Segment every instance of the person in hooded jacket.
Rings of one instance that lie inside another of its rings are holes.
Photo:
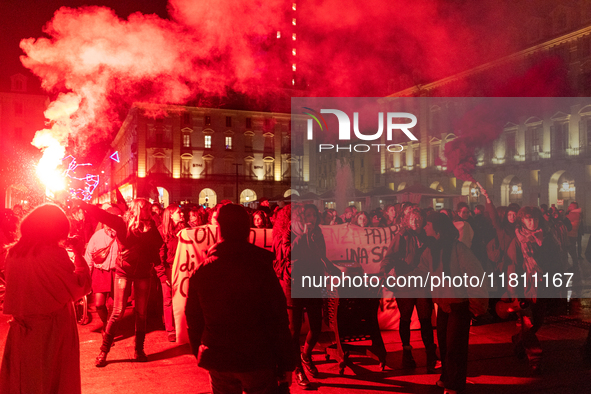
[[[291,373],[295,366],[288,323],[285,298],[273,268],[273,253],[251,244],[249,240],[249,216],[243,206],[234,204],[220,205],[217,218],[220,240],[209,249],[204,264],[190,277],[189,290],[185,311],[191,347],[200,367],[209,371],[212,393],[277,393],[278,381],[290,385]]]

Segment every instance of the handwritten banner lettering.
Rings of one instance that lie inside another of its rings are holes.
[[[367,274],[374,274],[379,272],[380,263],[384,257],[388,247],[395,234],[390,228],[376,228],[372,227],[364,228],[345,224],[332,226],[320,226],[325,239],[328,259],[335,262],[354,261],[360,263]],[[186,327],[185,310],[189,279],[194,272],[201,266],[206,258],[207,251],[219,240],[218,227],[210,225],[184,229],[179,234],[179,242],[172,270],[173,298],[173,305],[176,327],[177,340],[179,344],[188,343],[188,336]],[[381,329],[397,329],[399,317],[398,309],[392,294],[385,289],[378,314]],[[257,246],[272,250],[272,229],[251,229],[249,241]],[[413,328],[418,328],[415,317],[413,317]]]

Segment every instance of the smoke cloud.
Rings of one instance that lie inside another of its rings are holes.
[[[257,78],[256,38],[277,27],[281,14],[271,1],[263,6],[253,1],[200,1],[174,0],[169,3],[173,20],[165,20],[153,15],[131,14],[127,20],[120,19],[112,10],[102,7],[60,8],[43,30],[48,37],[23,39],[20,46],[27,55],[21,57],[22,63],[42,79],[42,87],[51,92],[66,92],[77,97],[79,108],[71,115],[70,132],[80,145],[85,145],[86,139],[98,132],[111,131],[120,121],[116,111],[122,106],[128,106],[135,101],[154,103],[184,103],[198,91],[222,95],[229,86],[239,90],[248,82]],[[65,103],[57,99],[52,105],[54,112],[64,112],[59,107]],[[61,141],[61,130],[54,130]],[[260,6],[265,12],[253,12]],[[243,18],[244,11],[251,17]]]
[[[434,0],[395,1],[371,0],[361,2],[350,0],[326,0],[322,2],[270,0],[169,0],[169,19],[136,13],[123,20],[106,7],[60,8],[44,28],[45,37],[24,39],[21,43],[23,64],[42,79],[42,85],[48,92],[73,94],[79,102],[79,108],[70,116],[68,141],[83,150],[92,143],[109,137],[133,102],[182,104],[204,95],[225,96],[230,90],[254,98],[274,98],[283,87],[289,87],[293,96],[385,96],[407,87],[435,80],[499,56],[513,49],[514,42],[503,29],[492,29],[508,20],[504,1],[471,2]],[[490,39],[492,30],[496,40]]]

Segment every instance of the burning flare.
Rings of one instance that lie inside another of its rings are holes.
[[[31,144],[43,151],[43,155],[38,164],[36,170],[38,176],[41,181],[46,187],[48,191],[53,193],[62,190],[66,189],[66,181],[64,171],[59,169],[65,156],[67,144],[68,135],[71,129],[71,116],[78,110],[80,102],[80,97],[72,93],[59,95],[57,100],[50,104],[44,114],[47,119],[49,119],[48,128],[37,131]]]

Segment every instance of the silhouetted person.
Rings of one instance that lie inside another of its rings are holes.
[[[434,342],[433,329],[431,321],[433,309],[433,301],[428,295],[425,289],[411,287],[407,288],[393,289],[400,314],[399,333],[403,347],[402,364],[404,368],[416,368],[416,363],[412,354],[412,347],[410,343],[411,335],[411,320],[415,307],[421,326],[421,335],[427,357],[427,369],[429,373],[434,373],[437,365],[436,346]],[[380,273],[385,276],[393,267],[397,276],[407,274],[418,266],[422,254],[432,239],[427,237],[424,231],[425,219],[423,212],[417,207],[413,207],[403,221],[401,229],[393,238],[380,267]]]
[[[79,338],[73,302],[90,292],[91,284],[89,269],[82,255],[83,245],[82,241],[72,243],[74,263],[70,260],[67,251],[59,244],[69,236],[70,224],[62,209],[52,203],[35,208],[21,223],[22,238],[10,249],[6,262],[6,291],[3,312],[12,316],[6,342],[0,375],[0,392],[4,394],[21,393],[81,393]]]
[[[461,392],[465,389],[468,363],[468,355],[470,323],[473,316],[478,317],[486,312],[488,301],[488,292],[486,286],[480,287],[462,286],[456,287],[448,285],[436,288],[432,291],[432,295],[439,308],[437,316],[437,336],[440,348],[442,367],[442,373],[437,385],[444,388],[447,393]],[[450,276],[474,276],[481,277],[484,273],[480,263],[469,248],[458,240],[459,234],[451,220],[447,215],[433,212],[429,214],[425,228],[426,235],[435,238],[435,242],[421,255],[419,266],[407,275],[421,274],[424,278],[428,272],[433,276],[440,276],[444,273]]]
[[[244,207],[229,203],[219,209],[217,217],[221,241],[212,246],[203,265],[194,273],[189,282],[189,291],[185,310],[191,347],[200,367],[208,370],[213,393],[238,393],[243,392],[272,393],[277,390],[277,375],[283,375],[289,380],[294,367],[288,319],[286,309],[286,301],[281,287],[273,269],[273,253],[248,243],[249,230],[249,217]]]

